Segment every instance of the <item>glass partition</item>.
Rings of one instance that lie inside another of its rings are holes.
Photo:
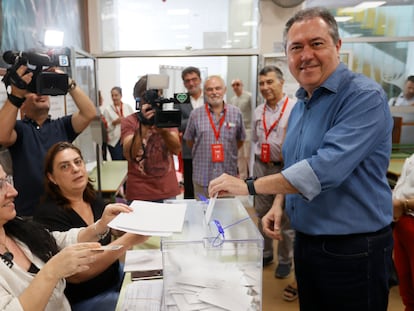
[[[185,0],[163,1],[133,0],[100,0],[101,14],[101,28],[104,35],[102,39],[102,52],[121,51],[172,50],[180,50],[257,48],[258,4],[258,0],[215,0],[203,1]]]

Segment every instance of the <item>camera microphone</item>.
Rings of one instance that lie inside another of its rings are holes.
[[[25,58],[29,64],[39,66],[54,66],[54,65],[49,56],[45,54],[42,54],[34,52],[22,52],[10,51],[11,50],[4,52],[3,57],[4,61],[9,64],[15,64],[17,58]]]

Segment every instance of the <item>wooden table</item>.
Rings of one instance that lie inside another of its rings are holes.
[[[127,177],[127,169],[128,165],[126,160],[119,160],[117,161],[107,161],[102,163],[100,172],[101,174],[101,189],[102,193],[109,195],[115,195],[118,193],[119,189],[124,183]],[[97,166],[90,172],[89,177],[93,180],[93,184],[96,190],[98,190],[97,171]]]
[[[388,181],[392,189],[394,187],[401,173],[405,160],[405,158],[391,158],[390,161],[388,169],[387,174]]]

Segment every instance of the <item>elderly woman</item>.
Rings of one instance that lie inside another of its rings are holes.
[[[64,294],[65,284],[64,278],[87,271],[96,258],[99,243],[74,243],[98,240],[97,236],[106,231],[108,222],[121,212],[130,212],[128,206],[116,205],[107,206],[101,219],[95,223],[85,228],[72,229],[66,232],[54,232],[50,233],[37,223],[24,220],[16,216],[14,201],[18,193],[14,187],[12,177],[7,175],[0,164],[0,276],[0,310],[23,311],[39,310],[52,311],[59,310],[70,311],[71,308]]]
[[[93,225],[96,220],[100,218],[104,210],[104,203],[97,195],[89,179],[80,149],[68,142],[58,142],[50,148],[45,159],[45,180],[46,196],[35,212],[34,219],[43,224],[50,230],[64,231],[75,228]],[[127,233],[111,242],[111,236],[108,230],[100,235],[100,242],[104,245],[110,244],[119,247],[118,249],[104,252],[97,254],[95,264],[88,270],[77,274],[69,279],[65,293],[74,311],[79,310],[85,311],[90,310],[114,310],[116,305],[122,280],[122,271],[118,260],[133,245],[144,242],[148,237]]]

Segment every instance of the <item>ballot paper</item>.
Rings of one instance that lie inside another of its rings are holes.
[[[161,278],[160,280],[140,281],[133,282],[127,285],[123,301],[121,310],[124,311],[138,310],[141,311],[159,311],[161,306],[163,287],[163,282]]]
[[[218,194],[217,192],[214,196],[209,199],[209,201],[205,214],[205,218],[206,224],[209,224],[211,219],[212,214],[214,209],[215,204]]]
[[[173,233],[182,231],[187,204],[183,203],[158,203],[135,200],[129,206],[133,208],[133,212],[127,213],[122,213],[115,217],[108,225],[110,227],[117,230],[150,236],[169,236]]]
[[[160,249],[142,249],[138,250],[129,250],[126,252],[124,268],[124,272],[139,271],[145,271],[162,270],[162,253]]]

